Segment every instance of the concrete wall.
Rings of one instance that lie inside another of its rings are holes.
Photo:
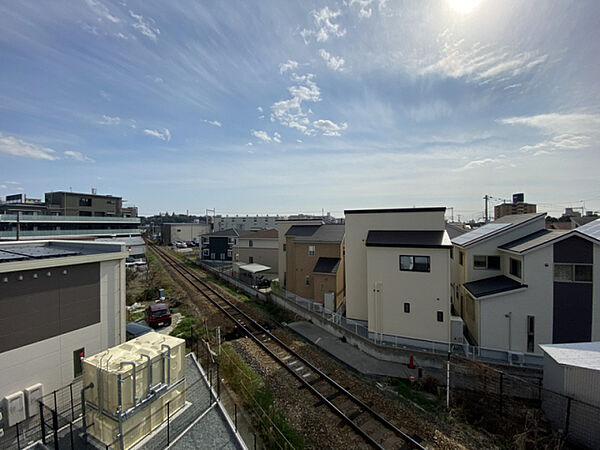
[[[184,241],[186,242],[195,240],[200,242],[200,236],[205,234],[210,233],[210,225],[206,224],[183,223],[179,224],[163,224],[162,229],[162,234],[163,244],[167,245],[177,241]]]
[[[0,399],[15,392],[37,383],[43,383],[44,393],[48,393],[70,383],[74,378],[73,352],[81,348],[85,348],[85,355],[91,355],[125,341],[125,254],[118,254],[122,259],[104,261],[96,265],[99,272],[100,306],[100,322],[11,350],[0,353]],[[48,268],[56,259],[44,260]],[[59,258],[64,261],[73,258]]]
[[[349,319],[368,320],[367,291],[370,287],[367,286],[367,250],[365,242],[369,230],[412,230],[437,231],[445,229],[444,218],[444,212],[432,212],[377,213],[346,214],[345,221],[346,260],[345,266],[346,292],[346,314]]]
[[[392,248],[388,247],[367,247],[367,255],[368,317],[369,331],[399,336],[442,341],[447,341],[449,336],[450,313],[449,309],[450,295],[450,274],[449,249]],[[399,255],[422,256],[430,256],[430,272],[401,271],[399,267]],[[410,303],[410,313],[404,313],[404,302]],[[443,312],[443,322],[437,322],[437,311]]]

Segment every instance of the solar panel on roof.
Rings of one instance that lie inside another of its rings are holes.
[[[75,251],[45,246],[24,246],[20,247],[16,246],[11,246],[10,250],[6,249],[6,252],[16,255],[20,255],[26,257],[34,259],[40,259],[54,257],[67,256],[71,256],[78,255],[80,252]]]
[[[592,238],[600,240],[600,219],[598,219],[594,221],[582,226],[578,228],[577,227],[577,231],[582,233]]]
[[[16,261],[20,260],[27,259],[27,257],[20,255],[14,254],[0,250],[0,262]]]
[[[482,238],[495,232],[512,225],[511,223],[489,223],[469,232],[459,236],[453,239],[452,242],[459,245],[466,245],[474,241]]]

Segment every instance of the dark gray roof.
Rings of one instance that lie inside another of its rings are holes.
[[[319,257],[319,258],[312,272],[315,273],[336,274],[339,267],[340,258],[323,257]]]
[[[310,236],[314,234],[318,230],[321,225],[294,225],[286,232],[286,236]]]
[[[347,215],[348,214],[364,214],[387,213],[393,213],[416,212],[445,212],[446,208],[444,207],[423,207],[421,208],[399,208],[377,209],[370,209],[350,210],[346,210],[343,212]]]
[[[465,228],[462,224],[458,223],[450,223],[446,222],[445,226],[445,230],[446,230],[451,240],[452,239],[453,239],[469,231],[469,230]]]
[[[375,247],[407,247],[430,248],[451,248],[452,244],[445,231],[397,230],[369,230],[365,244],[366,246]]]
[[[309,235],[301,235],[295,238],[295,241],[306,242],[318,242],[339,243],[343,240],[345,232],[345,225],[341,224],[326,224],[318,226],[318,227],[313,234]]]
[[[544,229],[521,238],[505,244],[499,247],[500,249],[507,250],[518,253],[522,253],[547,243],[565,235],[571,231],[565,230],[552,230]]]
[[[571,222],[575,224],[575,227],[579,227],[585,225],[598,219],[598,216],[585,216],[581,217],[572,217],[570,218]]]
[[[546,215],[546,213],[530,213],[528,214],[508,215],[500,218],[490,223],[484,225],[469,232],[452,239],[452,242],[457,245],[464,247],[480,242],[524,223],[535,220]]]
[[[226,229],[228,230],[224,230],[206,234],[202,236],[209,237],[235,237],[239,235],[239,233],[234,229]]]
[[[0,244],[0,262],[13,262],[29,260],[35,260],[84,255],[99,254],[113,252],[120,252],[122,249],[122,243],[118,240],[108,242],[88,242],[66,241],[20,242],[9,242]]]
[[[504,275],[497,276],[480,280],[466,283],[463,285],[475,298],[479,298],[494,294],[505,292],[521,288],[527,287],[527,285],[518,282]]]

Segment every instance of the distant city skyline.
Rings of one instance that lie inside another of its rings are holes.
[[[446,206],[466,220],[483,217],[483,195],[510,200],[513,193],[524,192],[526,202],[538,204],[538,211],[559,217],[567,206],[600,211],[600,151],[600,57],[600,3],[593,1],[531,1],[493,2],[489,0],[407,1],[365,0],[282,2],[170,2],[158,5],[140,1],[56,1],[43,8],[38,2],[27,0],[0,5],[0,197],[21,192],[38,199],[52,189],[120,195],[144,215],[170,212],[204,214],[206,208],[216,208],[216,214],[320,214],[322,210],[340,218],[344,209],[384,207]]]

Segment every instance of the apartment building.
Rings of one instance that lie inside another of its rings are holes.
[[[264,266],[261,271],[261,274],[267,276],[271,279],[276,277],[278,272],[278,233],[277,229],[270,229],[251,232],[242,234],[238,237],[237,242],[232,248],[233,252],[234,271],[239,271],[240,267],[250,264],[258,264]]]
[[[528,214],[537,212],[537,208],[536,204],[531,204],[524,201],[524,193],[513,194],[513,199],[512,203],[504,203],[494,206],[494,216],[496,220],[500,218],[507,215]]]
[[[600,267],[594,263],[600,255],[600,220],[571,231],[545,229],[545,213],[506,216],[454,239],[454,247],[452,275],[453,307],[463,318],[470,341],[481,346],[523,353],[542,353],[538,344],[554,344],[600,340],[600,291],[594,280],[600,276]]]
[[[248,216],[250,215],[242,216],[226,216],[218,215],[214,217],[214,232],[221,231],[230,229],[234,229],[241,233],[263,229],[272,229],[277,227],[277,221],[283,218],[277,215],[269,216],[270,215],[262,216],[257,215],[255,216]]]
[[[425,339],[448,342],[450,329],[450,254],[452,245],[445,228],[444,207],[432,208],[415,208],[352,210],[345,210],[346,238],[346,314],[347,318],[367,325],[370,333]]]
[[[4,430],[26,420],[31,420],[39,411],[35,398],[68,384],[81,375],[81,359],[83,355],[96,353],[125,341],[125,258],[129,255],[121,243],[95,243],[76,241],[36,241],[26,242],[0,243],[0,356],[0,397],[3,401]]]
[[[98,217],[111,216],[122,217],[122,198],[109,195],[98,195],[94,188],[91,193],[78,193],[62,191],[58,191],[45,193],[45,204],[50,214],[55,213],[65,216],[91,216]]]
[[[337,310],[345,296],[344,267],[344,225],[338,224],[304,224],[292,225],[285,234],[285,249],[286,267],[283,282],[284,287],[289,291],[301,297],[321,303],[330,310]]]

